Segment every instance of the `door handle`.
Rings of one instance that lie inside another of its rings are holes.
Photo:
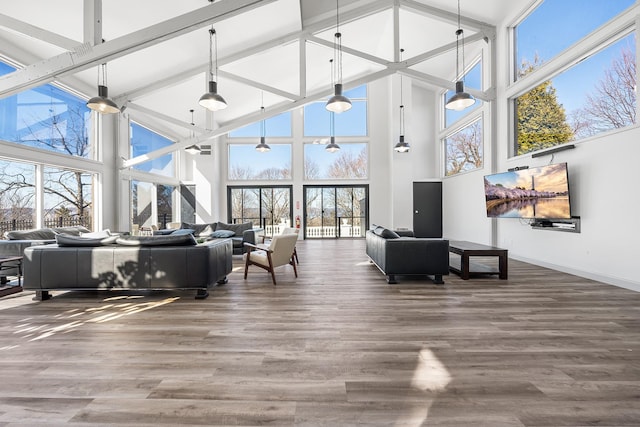
[[[414,213],[418,214],[420,212],[417,210],[416,209]]]

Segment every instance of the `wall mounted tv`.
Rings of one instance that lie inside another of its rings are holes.
[[[484,184],[487,216],[497,218],[557,219],[570,219],[571,215],[567,163],[561,163],[539,167],[522,169],[484,176]]]

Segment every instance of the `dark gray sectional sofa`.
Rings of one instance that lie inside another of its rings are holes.
[[[57,236],[57,244],[27,247],[24,251],[23,268],[23,290],[36,290],[38,299],[48,299],[50,290],[89,290],[132,289],[157,290],[176,289],[197,289],[196,298],[206,298],[210,287],[227,282],[226,276],[232,271],[232,255],[233,247],[231,239],[219,239],[197,244],[192,234],[175,236],[126,236],[103,239],[87,239],[65,235]]]
[[[401,275],[426,275],[433,276],[433,282],[437,284],[444,284],[443,275],[449,275],[449,241],[441,238],[415,238],[411,231],[397,232],[379,226],[366,232],[366,253],[373,263],[387,276],[387,280],[389,284],[397,283],[396,276]]]

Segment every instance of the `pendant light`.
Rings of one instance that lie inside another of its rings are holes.
[[[98,112],[102,114],[112,114],[120,112],[120,110],[116,103],[108,97],[106,62],[100,65],[98,72],[98,96],[90,98],[86,105],[90,109]],[[100,81],[100,74],[102,74],[102,81]]]
[[[326,151],[332,153],[336,152],[340,150],[340,146],[335,142],[335,114],[334,112],[330,112],[330,126],[331,132],[330,141],[325,148]]]
[[[395,145],[394,150],[398,152],[403,153],[408,152],[410,147],[409,143],[405,142],[405,129],[404,116],[403,93],[403,77],[400,73],[400,108],[399,117],[400,131],[399,142]],[[404,51],[404,49],[400,49],[400,59],[402,62],[402,54]]]
[[[221,110],[227,107],[227,104],[223,97],[217,93],[217,34],[213,26],[209,30],[209,75],[208,90],[199,100],[199,104],[203,107],[211,111],[216,111]],[[214,65],[214,46],[215,48],[215,68]]]
[[[195,143],[185,148],[185,151],[190,154],[199,154],[201,151],[200,147],[196,144]],[[193,128],[195,125],[193,116],[194,114],[194,109],[190,109],[191,117],[191,121],[192,129],[190,133],[190,137],[191,139],[195,139],[195,131],[194,133]]]
[[[266,142],[266,123],[264,117],[265,111],[263,97],[262,93],[261,112],[263,119],[261,120],[260,127],[261,131],[260,142],[255,148],[258,152],[267,152],[271,150],[270,146]]]
[[[464,91],[464,74],[465,70],[464,63],[464,34],[460,22],[460,0],[458,0],[458,28],[456,32],[456,77],[460,79],[456,81],[456,93],[449,99],[445,105],[445,108],[453,110],[460,111],[474,104],[476,99],[470,94]],[[462,75],[460,74],[459,61],[460,52],[459,51],[460,39],[462,39]]]
[[[326,109],[332,112],[341,113],[349,110],[352,106],[351,102],[347,97],[342,94],[343,90],[342,79],[342,49],[341,34],[339,30],[339,7],[338,0],[336,0],[336,32],[334,35],[334,62],[335,72],[332,67],[332,84],[334,84],[334,95],[327,102]]]

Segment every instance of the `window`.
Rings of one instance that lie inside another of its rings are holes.
[[[324,144],[304,144],[304,174],[306,180],[341,179],[366,179],[368,176],[368,164],[367,143],[346,143],[338,142],[341,148],[340,151],[334,153],[326,152]]]
[[[137,181],[131,181],[131,207],[132,211],[131,213],[132,223],[138,227],[149,226],[156,223],[152,220],[152,213],[154,185],[152,183]]]
[[[445,113],[445,127],[449,127],[453,123],[470,112],[473,111],[481,106],[483,102],[477,98],[476,101],[472,106],[461,111],[452,110],[444,108],[444,104],[456,93],[452,89],[445,92],[443,99],[443,106]],[[482,61],[478,61],[464,76],[464,82],[465,88],[473,88],[479,90],[483,90],[482,81]]]
[[[445,175],[449,176],[483,167],[483,149],[482,120],[479,119],[444,139],[445,151]]]
[[[0,232],[18,229],[27,229],[36,228],[35,223],[35,202],[36,198],[35,183],[35,165],[13,161],[0,159],[0,207]]]
[[[93,221],[93,175],[85,172],[45,166],[44,171],[44,226],[49,227],[58,227],[76,225],[81,225],[91,229]]]
[[[288,180],[292,178],[291,169],[291,161],[292,157],[291,148],[291,144],[274,144],[267,141],[272,150],[265,152],[259,152],[255,150],[255,144],[229,144],[228,161],[229,168],[228,175],[228,180]]]
[[[291,122],[291,112],[286,112],[265,120],[265,133],[267,137],[292,137]],[[229,133],[229,137],[261,137],[261,122],[256,122],[233,131]]]
[[[636,62],[635,31],[606,47],[558,75],[547,80],[515,99],[516,125],[516,154],[522,154],[551,147],[567,142],[594,135],[609,130],[628,126],[636,123]],[[527,63],[518,71],[521,75],[534,72],[539,64]]]
[[[157,215],[158,219],[157,223],[160,228],[166,228],[167,223],[172,222],[173,214],[173,205],[175,186],[160,184],[156,184]]]
[[[42,86],[0,99],[0,139],[7,141],[68,155],[86,158],[93,157],[91,146],[89,127],[90,123],[90,110],[85,106],[85,101],[67,92],[52,84],[47,84]],[[0,62],[0,75],[7,74],[16,69]]]
[[[521,68],[523,64],[531,63],[546,62],[608,21],[635,3],[635,0],[544,0],[537,8],[515,27],[515,54],[517,67]],[[521,77],[521,74],[517,73],[516,77]]]
[[[343,93],[352,101],[352,107],[348,112],[334,115],[335,121],[335,136],[367,136],[367,87],[365,85]],[[326,100],[310,103],[304,107],[304,137],[329,137],[331,133],[330,124],[330,112],[325,109]]]
[[[255,225],[264,228],[264,235],[269,236],[280,234],[283,229],[292,226],[291,218],[292,214],[292,186],[253,186],[251,187],[228,187],[228,212],[229,220],[233,223],[251,222]]]
[[[136,157],[173,144],[174,142],[165,137],[158,134],[136,123],[132,122],[130,128],[131,158]],[[172,177],[175,175],[174,166],[174,154],[167,154],[162,156],[137,165],[133,166],[134,169],[165,176]]]

